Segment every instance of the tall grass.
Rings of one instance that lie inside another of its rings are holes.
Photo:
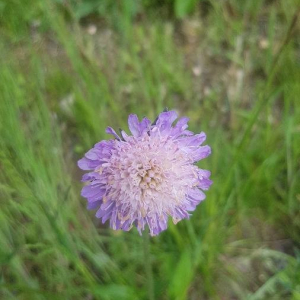
[[[297,1],[247,1],[209,2],[204,16],[200,5],[191,16],[180,21],[163,18],[160,8],[154,6],[147,17],[142,4],[139,18],[127,7],[120,4],[107,8],[109,13],[96,18],[79,19],[76,8],[66,2],[32,1],[25,5],[16,0],[8,2],[0,1],[1,26],[0,99],[0,179],[1,208],[0,213],[0,297],[6,299],[148,299],[146,270],[144,266],[143,241],[134,229],[128,233],[111,230],[101,225],[85,207],[85,201],[80,196],[80,174],[75,162],[97,141],[108,138],[104,132],[106,125],[125,128],[128,112],[153,118],[166,107],[177,109],[179,114],[190,116],[192,130],[206,132],[214,153],[200,166],[211,170],[214,183],[205,200],[196,210],[190,220],[181,222],[151,240],[150,247],[154,278],[155,299],[300,299],[299,279],[300,207],[299,165],[300,149],[299,121],[300,115],[299,96],[300,92],[299,43],[297,36],[299,14],[296,10]],[[86,29],[93,22],[99,27],[97,33],[91,36]]]

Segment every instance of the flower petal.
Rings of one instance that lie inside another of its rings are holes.
[[[147,118],[146,117],[144,118],[143,119],[140,124],[140,128],[141,134],[144,132],[149,130],[150,129],[151,121]]]
[[[119,136],[112,127],[107,127],[106,129],[106,133],[110,134],[114,136],[116,136],[114,137],[118,140],[122,140],[121,139]]]
[[[202,178],[204,179],[200,180],[199,181],[198,187],[202,189],[203,190],[208,190],[212,183],[213,183],[212,180],[211,180],[207,178]]]
[[[91,160],[99,160],[101,157],[101,152],[100,150],[96,148],[93,148],[89,150],[85,155],[85,157]]]
[[[204,142],[206,138],[206,134],[203,132],[199,133],[201,134],[192,135],[194,136],[183,137],[179,139],[178,138],[179,145],[187,147],[192,147],[199,146]]]
[[[101,201],[95,201],[93,202],[88,202],[87,207],[88,210],[91,210],[96,208],[100,206],[101,205]]]
[[[193,151],[192,155],[193,159],[195,162],[201,160],[205,158],[211,154],[211,150],[210,146],[206,145],[205,146],[201,146],[195,150]]]
[[[189,118],[185,117],[181,117],[177,122],[172,131],[171,136],[177,137],[183,134],[188,127],[187,122],[188,124]]]
[[[101,163],[98,161],[88,159],[88,158],[85,157],[81,159],[77,162],[79,168],[83,170],[92,170],[98,167]]]
[[[198,203],[204,200],[206,196],[205,195],[202,191],[197,188],[193,188],[195,189],[190,189],[187,195],[187,196],[189,199]]]
[[[128,125],[129,129],[131,132],[133,136],[138,137],[140,134],[140,126],[139,121],[137,115],[133,114],[130,114],[128,118]]]
[[[166,112],[162,112],[158,117],[158,119],[156,123],[157,127],[161,129],[170,128],[173,123],[177,118],[178,116],[176,112],[174,111],[168,111]]]
[[[94,201],[102,199],[102,198],[105,194],[105,189],[101,188],[101,186],[97,184],[93,185],[90,185],[84,186],[81,192],[81,195],[86,198],[90,201]]]
[[[96,172],[89,172],[91,173],[87,173],[82,176],[82,180],[81,180],[82,182],[91,181],[96,179],[100,179],[100,174]]]

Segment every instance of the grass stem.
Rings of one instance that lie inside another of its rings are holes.
[[[145,231],[143,235],[143,240],[144,256],[144,260],[146,276],[147,286],[148,294],[148,298],[149,300],[153,300],[155,299],[154,294],[154,288],[153,275],[151,259],[150,254],[151,256],[150,249],[150,238],[149,231]]]

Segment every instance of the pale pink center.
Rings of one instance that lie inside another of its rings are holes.
[[[174,210],[175,206],[181,205],[186,200],[185,196],[187,192],[197,181],[197,167],[191,164],[189,156],[182,151],[172,139],[160,137],[152,137],[146,134],[138,138],[128,136],[126,142],[115,141],[116,144],[108,163],[104,165],[103,171],[107,175],[110,188],[110,196],[113,200],[114,194],[118,205],[126,205],[127,203],[132,215],[139,215],[140,213],[144,216],[147,213],[155,212],[159,214],[165,213],[169,214]]]

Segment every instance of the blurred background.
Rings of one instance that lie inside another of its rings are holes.
[[[95,212],[86,210],[86,201],[80,195],[82,172],[76,167],[77,160],[99,140],[111,138],[105,133],[106,126],[127,129],[127,114],[133,113],[153,119],[166,107],[176,110],[180,116],[190,116],[190,129],[196,132],[205,131],[213,152],[209,158],[199,163],[199,167],[211,170],[213,185],[189,221],[185,220],[176,225],[170,224],[168,230],[149,240],[154,282],[154,299],[168,300],[231,299],[300,299],[300,103],[299,0],[222,0],[113,0],[0,0],[0,212],[0,299],[41,299],[130,300],[151,299],[151,285],[144,265],[143,240],[134,228],[129,232],[112,231],[93,216]]]

